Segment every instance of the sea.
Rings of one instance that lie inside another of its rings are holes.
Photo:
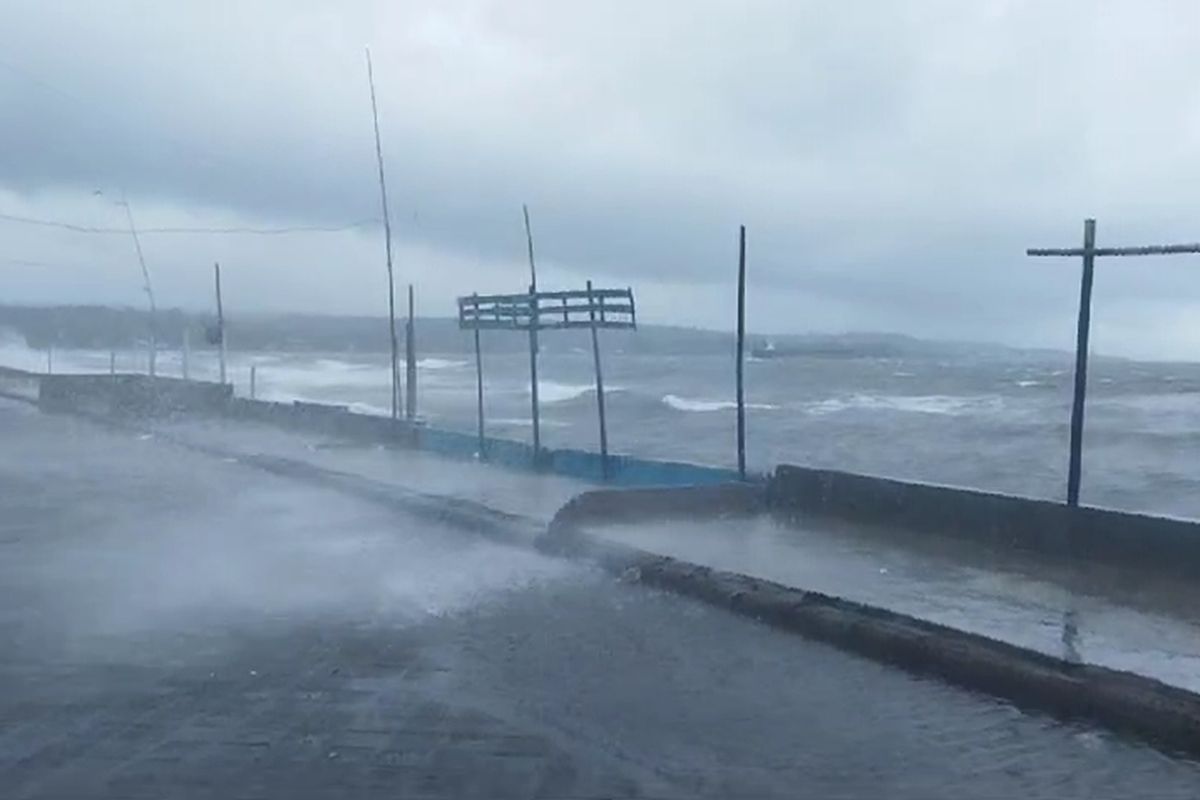
[[[801,464],[1057,500],[1065,498],[1074,357],[1067,353],[996,350],[970,354],[893,357],[792,356],[748,359],[745,365],[748,468],[766,473],[779,464]],[[1200,518],[1200,364],[1096,358],[1090,368],[1085,424],[1081,499],[1085,504],[1187,518]],[[736,466],[735,362],[732,354],[672,355],[609,351],[602,357],[611,452],[728,467]],[[229,354],[228,373],[238,395],[249,396],[252,366],[257,398],[342,404],[359,413],[388,415],[390,377],[386,353],[236,352]],[[581,348],[542,352],[539,359],[541,436],[545,447],[600,448],[592,352]],[[429,353],[417,361],[418,416],[430,425],[465,431],[476,430],[476,369],[473,359],[460,353]],[[488,435],[519,440],[531,439],[529,354],[484,354],[485,427]],[[11,335],[0,339],[0,365],[39,371],[108,372],[110,352],[85,350],[33,350]],[[205,350],[191,352],[187,369],[192,378],[214,380],[218,372],[216,353]],[[147,371],[145,351],[116,352],[118,372]],[[182,353],[162,350],[156,359],[159,375],[181,376]]]

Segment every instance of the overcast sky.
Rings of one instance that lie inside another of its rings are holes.
[[[1075,245],[1090,214],[1105,245],[1200,240],[1200,4],[1189,1],[973,0],[806,2],[435,0],[85,1],[5,0],[0,5],[0,214],[108,228],[124,226],[123,191],[140,226],[160,305],[202,309],[210,303],[211,263],[221,260],[232,309],[384,313],[386,284],[364,47],[374,55],[399,281],[416,283],[420,314],[450,315],[456,293],[520,290],[527,281],[521,203],[531,206],[543,288],[577,287],[586,279],[635,288],[645,321],[732,327],[737,225],[749,226],[750,325],[763,332],[868,330],[1070,347],[1078,297],[1078,261],[1025,258],[1024,247]],[[1104,352],[1200,358],[1200,256],[1103,261],[1096,280],[1095,345]],[[142,303],[138,265],[128,235],[86,234],[0,220],[0,301]],[[357,226],[344,231],[258,235],[152,234],[154,228]]]

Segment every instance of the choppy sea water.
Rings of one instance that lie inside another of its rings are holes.
[[[747,455],[751,468],[765,471],[780,463],[799,463],[1055,499],[1064,497],[1072,376],[1070,355],[1018,353],[949,359],[792,357],[747,361],[746,370],[748,412]],[[1086,418],[1082,499],[1087,504],[1200,519],[1200,364],[1152,363],[1099,359],[1092,362]],[[606,352],[604,361],[610,448],[615,452],[728,466],[736,464],[733,356],[669,356]],[[389,376],[386,354],[231,353],[229,374],[239,394],[249,394],[249,367],[255,365],[259,398],[342,403],[361,413],[389,413]],[[549,447],[599,448],[591,353],[545,351],[540,357],[542,440]],[[475,366],[467,355],[433,353],[418,360],[419,415],[433,425],[473,431],[476,423]],[[525,440],[531,435],[528,356],[485,354],[485,411],[488,434]],[[54,371],[107,371],[109,352],[54,352]],[[44,371],[47,355],[10,341],[0,347],[0,364]],[[193,377],[212,378],[217,371],[213,352],[193,352],[189,366]],[[117,353],[120,371],[145,370],[145,353]],[[160,374],[180,375],[180,354],[162,351],[158,358]]]

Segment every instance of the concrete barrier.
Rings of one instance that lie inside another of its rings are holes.
[[[640,583],[691,597],[740,615],[917,673],[931,675],[965,688],[985,692],[1061,718],[1089,720],[1138,737],[1169,750],[1200,756],[1200,695],[1146,677],[1094,665],[1078,664],[982,636],[884,609],[733,572],[714,569],[610,541],[588,532],[587,527],[629,520],[641,512],[654,517],[677,515],[683,518],[708,517],[706,508],[727,508],[731,514],[751,513],[766,496],[755,497],[749,486],[641,491],[591,492],[571,501],[558,512],[537,547],[548,554],[589,559],[623,580]]]
[[[1050,501],[820,469],[786,465],[778,467],[768,484],[767,496],[770,509],[786,516],[813,514],[926,533],[948,535],[997,549],[1026,551],[1050,559],[1081,559],[1099,563],[1166,571],[1193,577],[1200,575],[1200,522],[1091,507],[1072,507]]]

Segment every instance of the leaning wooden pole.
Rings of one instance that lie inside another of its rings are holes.
[[[598,340],[598,329],[596,323],[596,314],[593,297],[593,288],[592,281],[588,280],[587,285],[587,290],[592,346],[594,361],[599,428],[602,476],[606,480],[610,477],[603,377],[600,350]]]
[[[737,428],[737,459],[739,476],[743,481],[746,477],[745,440],[744,364],[745,312],[746,229],[743,224],[740,228],[739,243],[739,257],[737,303],[736,382]]]
[[[391,376],[391,419],[397,419],[399,410],[398,405],[400,395],[398,357],[398,345],[395,314],[395,295],[391,229],[388,208],[384,164],[382,152],[373,69],[369,47],[366,51],[367,71],[371,102],[376,153],[385,239],[386,265],[388,284],[389,326]]]
[[[523,212],[527,243],[531,280],[530,284],[529,337],[531,383],[531,414],[534,460],[535,465],[539,462],[541,455],[539,413],[539,391],[537,358],[538,354],[538,337],[539,313],[537,295],[537,281],[533,240],[529,214],[527,205],[523,205]]]
[[[1084,234],[1079,312],[1078,317],[1073,401],[1070,428],[1070,447],[1067,501],[1069,506],[1078,506],[1081,480],[1082,443],[1087,375],[1091,301],[1094,272],[1095,219],[1086,219],[1084,225]]]

